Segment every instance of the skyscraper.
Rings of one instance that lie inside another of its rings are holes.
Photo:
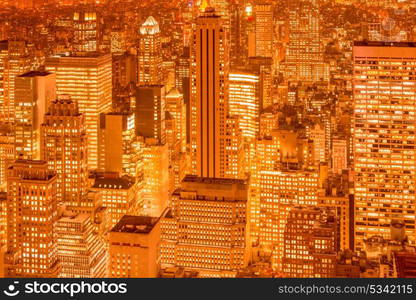
[[[168,92],[166,96],[166,101],[165,106],[166,110],[170,113],[175,121],[175,127],[176,139],[179,143],[179,151],[185,152],[186,142],[186,106],[184,102],[183,96],[175,87]]]
[[[100,43],[100,26],[101,26],[99,14],[93,11],[82,10],[74,12],[73,16],[74,36],[74,43],[73,47],[74,51],[81,52],[98,51]]]
[[[88,165],[90,169],[97,169],[98,165],[98,139],[99,117],[101,113],[105,113],[110,110],[112,103],[112,77],[111,72],[112,68],[111,55],[92,52],[87,54],[78,56],[64,55],[58,55],[47,58],[45,63],[46,69],[56,74],[57,96],[70,95],[72,99],[78,103],[79,111],[84,114],[87,128],[88,140]]]
[[[348,138],[344,136],[333,136],[332,139],[331,156],[332,160],[331,164],[332,168],[333,173],[341,174],[342,170],[346,170],[348,167]]]
[[[316,0],[288,0],[289,16],[289,40],[286,51],[285,62],[285,74],[288,80],[296,82],[301,81],[311,82],[329,79],[329,69],[323,60],[323,51],[320,38],[320,17]]]
[[[5,260],[6,270],[7,277],[48,277],[57,278],[59,271],[56,237],[53,231],[54,225],[58,218],[56,191],[56,175],[48,169],[46,161],[26,160],[18,160],[9,167],[7,180],[8,186],[7,215],[8,215],[7,230],[8,237],[7,252]]]
[[[416,118],[414,114],[416,88],[414,84],[416,67],[416,44],[412,43],[370,42],[356,42],[353,49],[354,63],[354,116],[353,137],[355,184],[355,247],[361,250],[363,246],[363,240],[372,235],[380,235],[387,239],[390,231],[390,224],[394,219],[406,223],[406,233],[412,243],[415,242],[416,233],[414,213],[416,209],[415,204],[416,171],[414,167],[416,159],[416,155],[414,139]]]
[[[262,57],[273,57],[273,36],[274,32],[273,19],[273,8],[272,4],[264,3],[259,3],[254,6],[255,20],[255,56]]]
[[[138,85],[157,85],[162,84],[162,71],[161,73],[162,62],[161,41],[159,24],[151,15],[141,26],[139,30],[140,36],[138,55]]]
[[[271,256],[273,266],[279,270],[282,268],[282,259],[284,251],[284,231],[288,218],[290,210],[295,206],[300,205],[317,205],[318,173],[306,170],[280,170],[272,171],[260,170],[259,178],[260,194],[259,241],[262,249]]]
[[[192,165],[193,173],[199,176],[206,177],[225,177],[221,170],[221,166],[224,162],[224,139],[226,127],[226,123],[228,100],[228,78],[229,74],[228,41],[226,31],[222,25],[220,17],[216,15],[214,9],[207,7],[196,20],[196,26],[193,33],[193,46],[191,50],[191,71],[190,132],[191,143]]]
[[[55,82],[55,75],[49,72],[31,71],[15,77],[15,109],[15,152],[16,158],[35,159],[40,159],[40,129],[48,106],[51,101],[55,99],[56,95]]]
[[[78,206],[84,199],[88,186],[88,161],[87,150],[88,146],[85,119],[85,115],[80,113],[77,102],[73,101],[69,98],[61,98],[52,102],[44,117],[44,121],[41,127],[41,158],[47,162],[49,170],[57,174],[57,200],[69,206]]]
[[[168,205],[169,197],[169,169],[168,171],[169,161],[168,144],[163,145],[159,143],[154,139],[151,138],[142,140],[141,144],[143,156],[143,173],[144,181],[142,193],[143,207],[143,215],[155,217],[159,217]]]
[[[0,47],[0,63],[3,66],[0,66],[0,89],[0,118],[8,122],[14,122],[15,112],[15,78],[19,75],[28,71],[31,69],[31,59],[28,54],[26,42],[22,41],[2,41]]]
[[[256,91],[257,93],[257,97],[259,100],[259,109],[261,110],[265,109],[273,104],[272,85],[273,85],[272,68],[273,60],[269,57],[249,57],[248,62],[250,71],[259,77],[259,82],[258,87]]]
[[[230,72],[229,79],[229,112],[230,116],[239,116],[240,118],[239,123],[242,135],[247,140],[252,140],[257,136],[258,132],[259,102],[257,95],[258,83],[259,77],[256,75],[251,73],[238,71]]]
[[[121,175],[128,175],[134,177],[138,174],[138,163],[140,154],[137,148],[135,147],[137,140],[135,133],[135,116],[133,112],[127,112],[123,113],[112,113],[102,114],[100,118],[99,152],[99,170],[107,172],[115,172]]]
[[[8,42],[7,40],[5,41],[0,41],[0,112],[1,112],[0,116],[3,122],[4,121],[5,121],[7,116],[6,111],[7,113],[7,107],[4,106],[8,104],[8,90],[6,87],[8,79],[9,68],[8,59]]]
[[[0,190],[5,191],[7,187],[7,179],[6,181],[7,173],[7,169],[9,164],[15,160],[15,145],[14,140],[15,142],[14,126],[10,123],[0,123]]]
[[[7,246],[7,193],[5,192],[0,192],[0,255],[4,254],[5,251]],[[4,260],[0,263],[0,265],[3,269],[3,270],[0,270],[1,275],[4,271]]]
[[[190,86],[189,88],[190,80],[189,70],[190,66],[190,51],[189,47],[184,47],[182,55],[178,57],[177,63],[176,66],[176,87],[183,95],[184,93],[185,102],[187,103],[189,99],[189,94]]]
[[[163,144],[166,142],[165,127],[166,94],[165,87],[162,85],[151,85],[149,86],[139,86],[136,91],[136,101],[135,114],[136,131],[137,135],[147,138],[155,138],[159,143]]]

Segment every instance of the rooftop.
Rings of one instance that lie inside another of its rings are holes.
[[[84,213],[80,213],[82,214],[75,214],[61,217],[59,220],[59,222],[77,223],[82,223],[86,221],[90,216],[91,215]]]
[[[117,189],[128,189],[132,186],[133,186],[135,182],[133,178],[126,176],[122,176],[124,177],[112,178],[104,178],[100,177],[96,178],[94,183],[93,188],[98,188]]]
[[[178,90],[177,88],[173,88],[167,93],[166,97],[170,98],[174,98],[181,97],[182,95]]]
[[[124,215],[111,231],[111,232],[128,233],[143,234],[150,233],[157,223],[159,219],[154,217],[144,216],[138,216]]]
[[[58,53],[51,56],[46,59],[47,61],[51,59],[64,58],[68,58],[87,59],[94,58],[111,57],[111,55],[109,54],[104,54],[104,53],[89,51],[91,52],[77,52],[71,53],[67,52],[63,53]]]
[[[53,73],[46,71],[30,71],[28,72],[27,72],[18,76],[19,77],[30,77],[43,76],[47,76]]]
[[[376,41],[370,41],[365,40],[361,41],[354,41],[354,46],[359,46],[378,47],[416,47],[416,42],[396,42]]]
[[[200,177],[192,175],[186,175],[184,179],[183,180],[184,183],[193,183],[208,184],[212,184],[229,185],[227,186],[236,185],[242,185],[244,189],[245,188],[245,184],[244,180],[239,179],[223,178],[204,177]]]

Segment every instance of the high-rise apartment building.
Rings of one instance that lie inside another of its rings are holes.
[[[46,161],[30,160],[16,160],[8,169],[7,180],[8,184],[7,213],[7,251],[5,259],[6,273],[8,277],[50,277],[54,278],[58,277],[59,269],[56,236],[54,233],[54,225],[58,218],[56,191],[56,183],[57,175],[49,170]]]
[[[271,106],[266,109],[262,110],[259,117],[259,138],[262,139],[273,136],[272,135],[272,131],[278,127],[278,123],[279,117],[278,113],[273,110],[274,106]]]
[[[162,84],[162,62],[161,40],[159,24],[151,15],[141,26],[139,30],[140,36],[138,51],[138,85],[158,85]]]
[[[248,199],[247,186],[244,181],[235,179],[205,178],[190,176],[186,176],[178,190],[172,195],[172,210],[167,213],[162,220],[161,229],[161,267],[164,268],[173,266],[180,267],[190,270],[199,271],[199,277],[233,277],[239,269],[244,268],[249,263],[251,244],[249,238],[249,230],[247,208],[249,204]]]
[[[355,206],[355,249],[363,249],[363,240],[373,235],[380,235],[387,239],[390,231],[390,225],[393,220],[404,222],[406,233],[411,243],[415,243],[416,233],[414,213],[416,209],[415,204],[416,171],[414,167],[416,159],[416,152],[414,138],[416,118],[414,114],[416,88],[414,84],[416,67],[416,44],[412,43],[370,42],[356,42],[353,49],[354,63],[354,107],[353,138]]]
[[[111,55],[91,52],[83,55],[74,56],[72,55],[58,55],[47,58],[45,64],[47,70],[56,74],[56,79],[57,93],[58,97],[66,95],[70,95],[72,99],[78,103],[79,111],[84,114],[87,128],[88,140],[88,164],[90,169],[98,169],[98,146],[99,118],[101,113],[109,112],[112,104],[112,77],[111,72],[112,68]]]
[[[144,216],[136,216],[124,215],[109,233],[109,257],[108,276],[114,278],[154,278],[158,276],[159,268],[160,226],[160,218]]]
[[[83,201],[89,186],[88,177],[88,161],[87,150],[88,146],[85,119],[85,115],[80,113],[77,102],[70,99],[71,98],[62,98],[52,101],[44,117],[44,121],[41,127],[41,158],[47,162],[49,170],[54,171],[57,175],[57,200],[69,206],[78,206]]]
[[[221,166],[224,162],[224,139],[226,128],[226,122],[228,102],[228,83],[229,69],[228,42],[226,30],[222,25],[221,18],[215,12],[213,8],[207,7],[196,20],[196,25],[193,34],[193,46],[191,49],[191,87],[190,110],[190,130],[192,165],[192,173],[202,177],[224,177]]]
[[[20,75],[15,78],[15,99],[14,103],[15,121],[15,152],[16,158],[33,159],[40,159],[40,129],[48,106],[51,101],[55,99],[56,95],[55,82],[55,75],[49,72],[31,71]]]

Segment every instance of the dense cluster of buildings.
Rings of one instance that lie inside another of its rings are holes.
[[[416,13],[416,3],[400,1],[340,0],[215,0],[151,1],[20,0],[0,2],[0,277],[64,277],[68,278],[135,277],[187,278],[196,277],[416,277],[416,30],[407,16]]]

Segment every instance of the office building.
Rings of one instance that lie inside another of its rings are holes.
[[[15,121],[15,152],[16,158],[33,159],[40,159],[40,129],[43,122],[44,116],[51,101],[56,99],[55,80],[55,75],[49,72],[31,71],[20,75],[15,78],[15,99],[14,103]]]
[[[155,138],[160,144],[165,144],[166,140],[165,126],[166,94],[165,87],[161,85],[153,85],[149,86],[139,86],[136,91],[135,120],[137,135],[147,138]]]
[[[5,256],[5,276],[10,277],[47,277],[56,278],[59,273],[59,268],[56,236],[54,232],[54,225],[58,218],[56,191],[57,175],[49,170],[46,161],[32,160],[17,160],[8,167],[7,182],[8,186],[7,205],[7,252]]]
[[[121,113],[112,112],[101,115],[100,120],[99,151],[99,170],[106,172],[114,172],[120,174],[120,176],[127,175],[135,177],[139,174],[138,165],[140,158],[140,153],[136,146],[137,142],[137,139],[135,135],[135,114],[130,110],[129,112],[119,112]]]
[[[111,72],[112,68],[111,55],[107,54],[99,54],[92,51],[82,55],[58,55],[47,58],[45,64],[48,71],[55,73],[56,77],[57,97],[68,95],[78,103],[79,111],[84,114],[87,128],[88,142],[88,165],[90,169],[98,169],[98,147],[99,117],[101,113],[109,112],[112,105],[112,77]]]
[[[102,278],[106,277],[107,253],[104,243],[94,231],[92,216],[88,214],[84,214],[70,213],[66,212],[57,222],[55,231],[57,238],[58,257],[61,268],[59,277],[64,278]]]
[[[156,278],[159,274],[159,257],[160,235],[160,218],[144,216],[138,216],[124,215],[109,233],[109,261],[108,276],[114,278]]]
[[[251,245],[249,239],[249,215],[247,214],[248,200],[247,186],[243,180],[204,178],[192,176],[186,176],[178,190],[172,195],[172,209],[162,218],[161,233],[161,268],[179,267],[198,272],[200,277],[235,277],[237,271],[245,267],[249,263]]]
[[[255,5],[254,4],[255,24],[255,56],[262,57],[273,57],[273,37],[274,33],[273,14],[273,8],[272,4],[264,3],[260,3]]]
[[[196,24],[193,34],[193,46],[191,49],[191,72],[190,125],[191,154],[192,156],[192,173],[202,177],[224,177],[222,165],[224,164],[224,142],[223,137],[225,136],[228,99],[228,82],[229,70],[228,43],[226,30],[222,25],[221,19],[215,12],[213,8],[207,7],[196,20]]]
[[[284,233],[283,271],[287,277],[302,278],[330,278],[334,277],[335,271],[335,264],[337,259],[338,245],[338,236],[337,217],[335,211],[330,209],[323,209],[316,207],[294,207],[289,213],[287,222]]]
[[[47,161],[48,169],[57,174],[57,196],[58,202],[63,203],[69,206],[78,206],[83,202],[89,186],[88,173],[88,157],[87,153],[88,147],[88,140],[85,119],[85,114],[81,114],[77,103],[67,97],[52,101],[47,112],[44,117],[44,122],[41,127],[41,156],[43,160]]]
[[[354,181],[355,213],[355,250],[362,249],[364,239],[376,234],[386,238],[389,234],[391,220],[398,220],[406,223],[406,233],[412,243],[415,243],[415,221],[414,217],[415,201],[416,172],[413,167],[416,159],[414,142],[415,118],[413,112],[415,87],[413,82],[416,62],[416,45],[412,43],[356,42],[353,49],[354,61],[354,105],[353,140],[354,169],[355,175]]]
[[[161,85],[163,80],[162,75],[162,62],[161,40],[159,24],[151,15],[141,26],[139,30],[140,36],[138,51],[138,85]]]

